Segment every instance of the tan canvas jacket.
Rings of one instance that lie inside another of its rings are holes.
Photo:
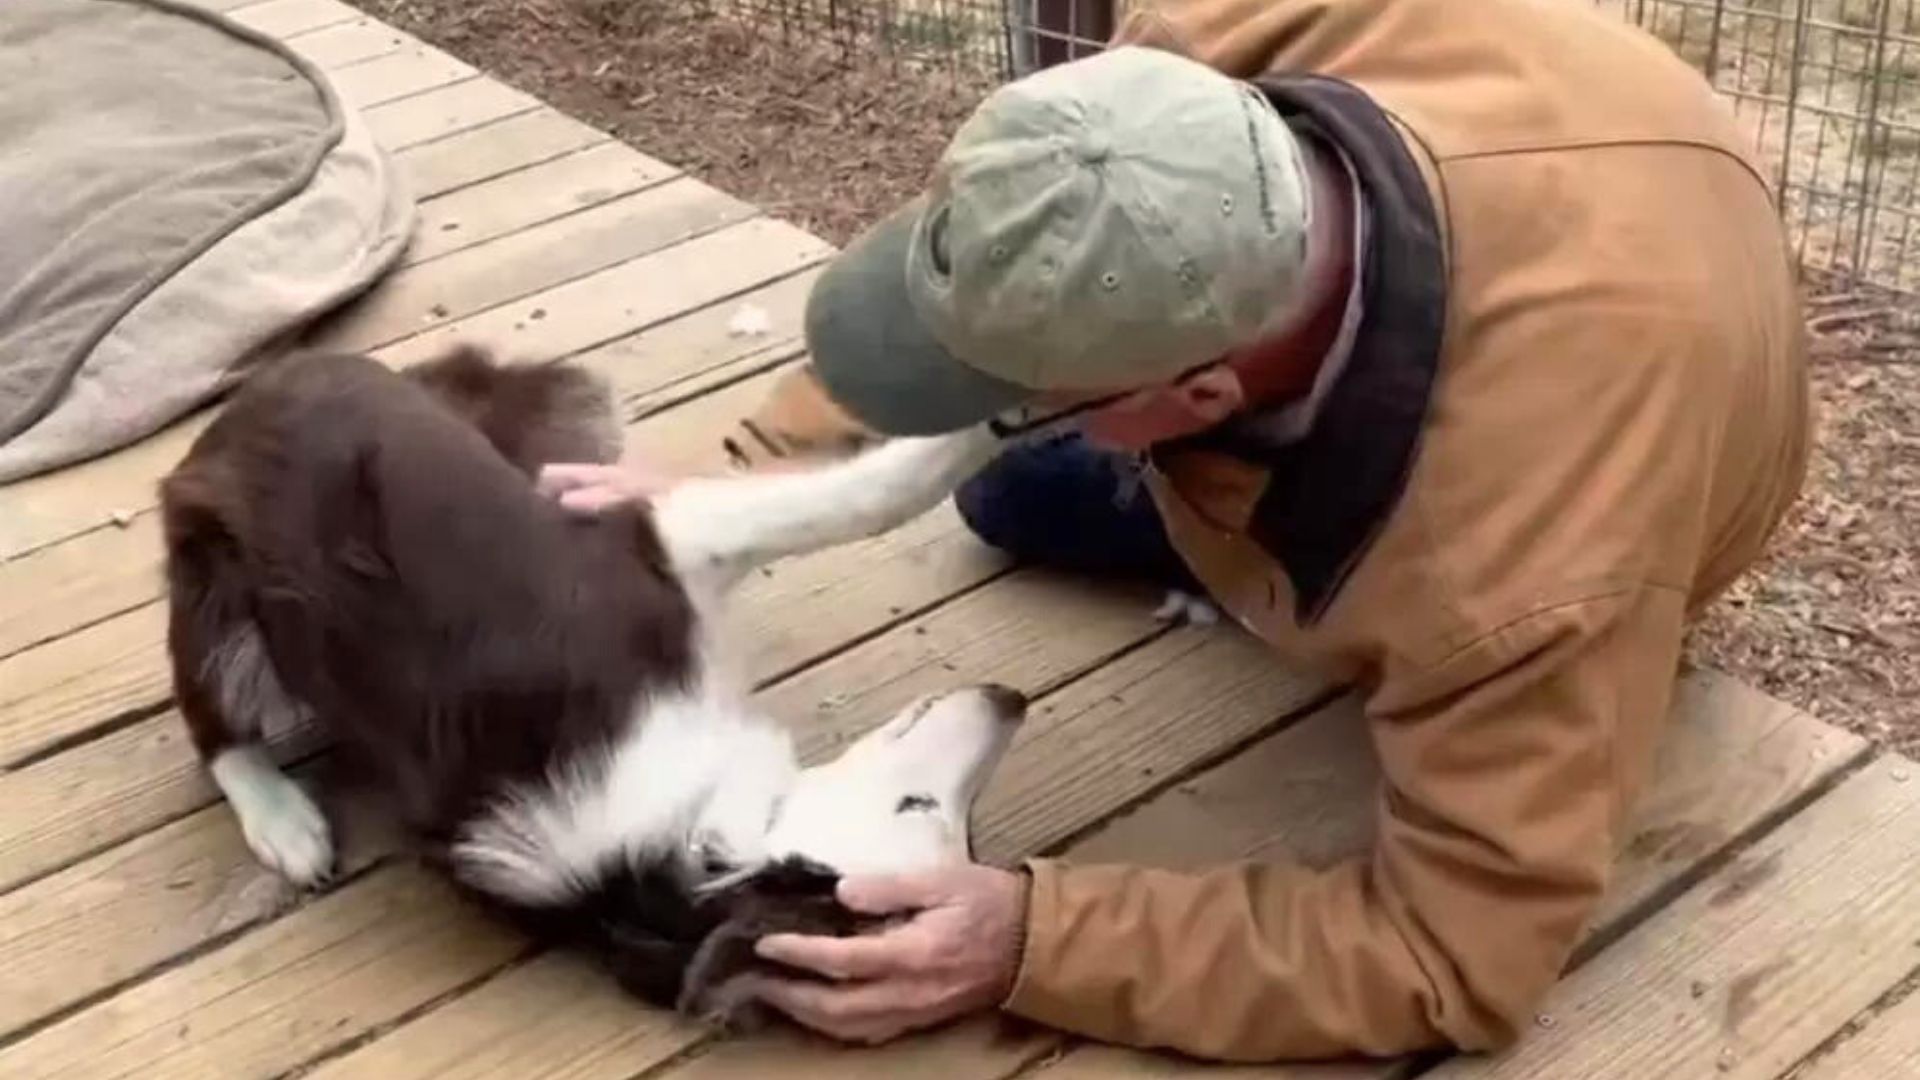
[[[1311,664],[1358,687],[1383,773],[1373,851],[1341,865],[1241,864],[1193,874],[1035,858],[1025,959],[1006,1010],[1092,1038],[1222,1059],[1276,1060],[1509,1043],[1562,970],[1597,905],[1668,710],[1685,621],[1755,559],[1800,487],[1809,436],[1801,326],[1787,248],[1748,141],[1699,77],[1654,40],[1575,0],[1163,0],[1129,13],[1118,40],[1178,50],[1261,86],[1281,110],[1338,142],[1357,169],[1371,215],[1362,325],[1352,353],[1304,440],[1266,438],[1257,417],[1155,455],[1148,482],[1177,545],[1218,599],[1289,662]],[[759,426],[797,444],[834,428],[795,394],[777,397]]]

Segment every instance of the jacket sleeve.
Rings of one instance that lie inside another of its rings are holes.
[[[1395,1054],[1447,1046],[1479,1051],[1510,1043],[1556,980],[1602,896],[1625,811],[1645,776],[1668,708],[1682,642],[1685,605],[1677,591],[1646,587],[1537,613],[1478,642],[1369,702],[1368,721],[1383,772],[1373,852],[1327,868],[1241,864],[1195,873],[1033,859],[1025,958],[1005,1007],[1011,1013],[1098,1040],[1225,1060],[1255,1061]]]

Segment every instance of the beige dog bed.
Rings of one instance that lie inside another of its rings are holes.
[[[366,289],[392,267],[412,230],[414,205],[355,113],[341,105],[320,73],[285,47],[221,17],[166,0],[0,0],[0,380],[0,484],[98,455],[147,436],[216,396],[312,320]]]

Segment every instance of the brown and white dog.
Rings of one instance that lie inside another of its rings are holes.
[[[727,979],[753,964],[751,940],[776,927],[850,933],[862,923],[832,900],[838,874],[916,870],[966,857],[969,810],[1026,709],[1016,691],[980,685],[922,699],[824,765],[801,767],[789,732],[756,709],[717,629],[721,599],[746,572],[771,561],[878,534],[933,508],[998,449],[991,432],[887,442],[841,462],[795,472],[691,479],[653,502],[582,519],[536,489],[533,478],[547,462],[616,460],[620,435],[606,387],[576,367],[499,366],[477,350],[463,349],[402,375],[358,355],[307,355],[252,376],[161,485],[174,687],[193,742],[257,857],[302,887],[325,883],[336,865],[330,825],[315,801],[269,759],[262,730],[311,720],[382,783],[430,858],[469,894],[544,940],[578,947],[606,961],[623,987],[650,1002],[724,1020],[732,1016]]]

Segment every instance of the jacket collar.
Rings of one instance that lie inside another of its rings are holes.
[[[1322,76],[1269,76],[1253,81],[1290,123],[1305,123],[1341,147],[1354,169],[1370,214],[1370,241],[1360,266],[1363,315],[1343,370],[1327,391],[1305,435],[1280,435],[1272,413],[1255,415],[1173,445],[1228,453],[1261,466],[1268,475],[1248,526],[1248,535],[1282,566],[1295,590],[1297,620],[1312,624],[1324,614],[1400,501],[1417,452],[1440,359],[1447,300],[1447,275],[1443,236],[1430,193],[1416,161],[1383,110],[1350,84]]]

